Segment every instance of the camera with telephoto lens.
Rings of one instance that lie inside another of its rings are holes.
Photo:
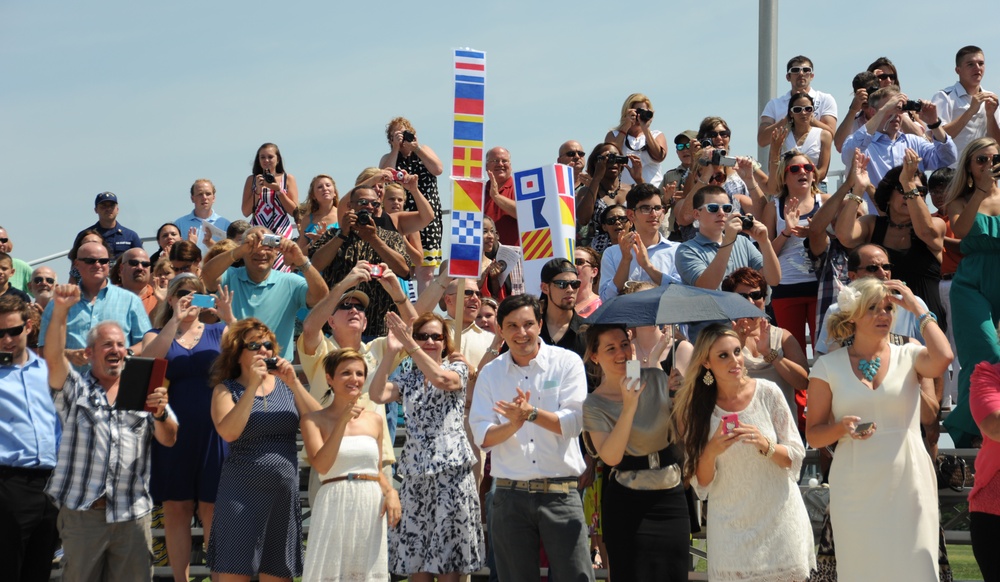
[[[702,148],[708,148],[713,146],[712,140],[708,139],[703,139],[699,142]]]
[[[650,120],[654,117],[654,112],[650,110],[646,109],[636,109],[637,116],[641,121],[645,122]]]
[[[607,164],[612,165],[616,165],[627,164],[629,160],[627,156],[618,155],[610,153],[606,155]]]
[[[357,218],[356,223],[361,226],[366,226],[371,224],[371,213],[367,210],[364,209],[357,212]]]
[[[405,129],[402,133],[402,140],[405,142],[415,142],[416,138],[415,134]]]
[[[265,358],[264,360],[267,370],[277,370],[278,366],[278,357],[272,357],[270,358]]]
[[[920,112],[922,109],[922,103],[917,100],[907,100],[902,107],[902,111],[909,111]]]
[[[271,184],[277,183],[273,174],[268,170],[264,169],[262,173],[263,178],[266,183]]]
[[[753,229],[754,223],[754,216],[751,214],[740,215],[742,230],[748,232]]]

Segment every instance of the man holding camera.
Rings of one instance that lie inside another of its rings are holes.
[[[328,289],[320,273],[304,255],[295,242],[272,234],[264,227],[255,227],[247,231],[241,246],[217,256],[204,265],[201,276],[207,288],[211,293],[226,285],[232,295],[232,312],[236,319],[255,317],[263,322],[273,331],[281,349],[281,357],[289,360],[293,358],[294,323],[298,310],[304,307],[312,307],[326,296]],[[284,256],[284,264],[297,268],[302,276],[278,270],[273,268],[279,252]],[[231,266],[239,260],[244,260],[244,266],[237,268]]]
[[[397,231],[384,227],[374,215],[381,203],[375,190],[367,186],[356,186],[346,196],[341,205],[350,209],[340,214],[339,230],[329,229],[309,247],[309,255],[328,286],[332,287],[345,278],[360,260],[375,265],[385,263],[392,272],[403,278],[409,278],[412,268],[403,238]],[[398,305],[384,287],[374,280],[358,283],[358,288],[371,299],[365,310],[367,325],[363,336],[366,342],[386,334],[385,314]],[[376,268],[371,275],[376,279],[381,277],[381,272]],[[386,221],[390,220],[388,216],[382,216]]]
[[[938,117],[936,105],[931,102],[910,100],[894,86],[886,86],[872,93],[868,99],[868,123],[845,140],[842,153],[842,161],[848,168],[852,167],[855,150],[859,150],[869,156],[868,171],[872,185],[876,186],[890,169],[902,164],[907,149],[914,149],[920,157],[919,170],[925,172],[955,164],[958,154],[955,143],[942,127],[942,120]],[[902,133],[902,117],[909,111],[916,111],[923,122],[927,125],[930,142],[922,136]]]
[[[970,45],[959,50],[956,55],[956,72],[960,78],[954,85],[936,93],[931,100],[936,107],[943,122],[943,130],[954,139],[957,151],[961,153],[967,144],[978,138],[988,136],[1000,141],[1000,117],[998,113],[1000,99],[995,93],[984,90],[981,85],[985,70],[985,59],[983,51],[978,47]]]
[[[699,223],[698,234],[692,239],[683,243],[677,251],[677,268],[684,284],[707,289],[719,289],[724,278],[740,267],[749,267],[761,272],[769,286],[777,285],[781,279],[781,268],[771,243],[766,226],[749,215],[736,214],[725,190],[717,186],[706,186],[693,194],[694,217]],[[746,232],[756,241],[760,249],[755,248],[749,238],[738,236],[742,232]]]
[[[810,86],[814,76],[814,68],[810,58],[800,55],[789,60],[787,64],[786,80],[790,83],[791,87],[788,93],[770,100],[761,114],[757,137],[759,147],[769,146],[773,130],[786,125],[788,121],[787,114],[789,101],[792,94],[799,92],[807,93],[812,97],[815,110],[812,122],[814,126],[829,130],[832,136],[836,131],[838,114],[836,102],[832,95],[815,90]]]
[[[657,285],[663,285],[673,282],[681,282],[673,259],[679,244],[669,241],[661,235],[659,229],[666,212],[659,188],[650,184],[640,184],[630,189],[626,196],[626,216],[634,226],[634,231],[619,236],[619,244],[610,246],[605,251],[601,261],[599,293],[603,302],[621,293],[627,281],[651,281]]]

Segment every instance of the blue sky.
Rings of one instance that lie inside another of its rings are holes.
[[[287,170],[297,177],[302,198],[312,176],[327,172],[345,192],[362,168],[375,164],[387,149],[383,126],[393,115],[409,116],[424,143],[447,159],[450,141],[450,49],[465,46],[487,51],[486,144],[509,147],[515,170],[553,163],[559,144],[572,137],[590,150],[616,122],[623,99],[634,91],[649,94],[657,113],[653,126],[670,136],[697,125],[705,115],[722,115],[733,128],[732,153],[755,155],[758,2],[620,4],[605,2],[402,3],[238,2],[31,2],[8,0],[0,5],[0,159],[5,161],[3,225],[15,241],[15,256],[28,260],[69,248],[75,233],[94,222],[93,198],[104,189],[119,194],[121,223],[149,237],[159,225],[191,211],[188,188],[196,178],[211,178],[219,190],[216,209],[227,218],[238,219],[241,190],[258,145],[269,140],[280,145]],[[880,55],[896,62],[904,92],[922,99],[955,82],[954,52],[972,43],[985,49],[988,67],[984,87],[1000,91],[1000,44],[994,31],[999,9],[995,3],[979,4],[976,13],[943,20],[938,14],[941,4],[921,1],[898,3],[849,1],[826,5],[781,3],[777,41],[780,72],[789,57],[804,53],[816,63],[815,88],[834,94],[843,113],[848,109],[851,77]],[[62,278],[69,267],[63,258],[53,264]],[[777,88],[781,94],[789,87],[781,76]]]

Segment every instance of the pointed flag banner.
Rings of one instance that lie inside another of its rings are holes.
[[[451,175],[453,186],[453,199],[451,219],[449,275],[453,277],[479,278],[482,253],[484,177],[484,112],[486,61],[484,52],[468,49],[455,49],[453,55],[454,100],[453,105],[453,137]]]
[[[557,164],[514,173],[515,195],[521,244],[524,260],[523,270],[526,292],[538,295],[540,291],[540,278],[542,265],[553,258],[565,258],[573,262],[575,248],[576,227],[573,171],[570,166]]]

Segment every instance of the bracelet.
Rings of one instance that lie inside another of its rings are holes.
[[[436,277],[433,281],[433,283],[435,283],[439,285],[443,289],[447,289],[447,285],[443,283],[437,278]]]
[[[787,234],[783,231],[779,233],[779,236],[782,236],[787,238],[791,238],[791,234]]]
[[[847,193],[849,194],[845,195],[845,200],[855,202],[860,205],[865,201],[858,195],[851,193]]]
[[[419,345],[409,350],[405,350],[405,352],[408,356],[412,357],[413,354],[422,349]]]
[[[498,350],[491,347],[487,350],[487,353],[495,357],[499,357],[500,353],[499,350]]]
[[[938,324],[938,319],[936,315],[932,312],[928,311],[923,314],[918,318],[919,332],[922,337],[925,327],[932,321]]]
[[[404,297],[403,299],[397,300],[393,300],[394,304],[398,304],[396,305],[402,304],[408,300]]]
[[[239,259],[237,258],[235,253],[236,249],[232,249],[230,252],[230,254],[231,258],[234,263],[238,261]]]
[[[159,416],[153,416],[153,420],[155,421],[162,422],[166,421],[168,417],[167,411],[165,406],[163,413]]]
[[[766,452],[758,450],[759,453],[766,458],[769,459],[774,455],[775,451],[775,443],[768,438],[764,437],[768,444],[768,448]]]
[[[935,123],[927,125],[927,129],[932,130],[934,130],[938,128],[942,125],[942,120],[943,119],[939,118],[938,119]]]
[[[773,349],[763,358],[764,362],[769,364],[782,357],[782,352],[776,349]]]
[[[733,245],[736,241],[736,239],[735,238],[732,242],[725,244],[719,246],[719,250],[720,249]]]
[[[298,266],[297,269],[301,272],[303,272],[309,268],[312,264],[311,259],[307,259],[304,263]]]

